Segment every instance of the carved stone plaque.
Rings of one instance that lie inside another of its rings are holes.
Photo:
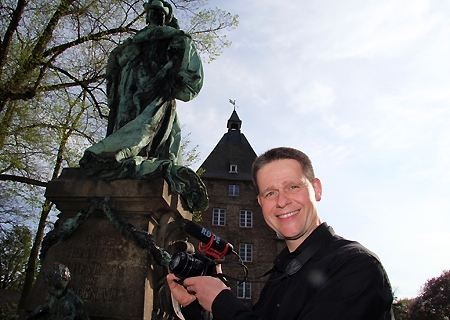
[[[172,314],[172,310],[165,310],[170,303],[167,299],[167,291],[164,287],[166,270],[162,266],[156,265],[148,252],[136,245],[133,239],[126,239],[110,222],[101,210],[97,210],[67,238],[63,239],[49,249],[42,266],[42,270],[56,261],[65,264],[71,272],[71,280],[69,286],[84,302],[91,319],[146,319],[169,318],[166,313]],[[85,176],[80,169],[65,169],[61,177],[50,183],[46,194],[48,198],[54,202],[61,211],[56,227],[66,220],[73,217],[88,205],[90,197],[109,197],[118,214],[138,230],[151,233],[158,246],[166,249],[172,241],[183,239],[184,232],[176,221],[185,218],[189,218],[190,214],[182,210],[177,197],[168,194],[166,183],[161,179],[154,181],[133,180],[99,181]],[[25,307],[28,312],[33,310],[44,301],[48,291],[40,274]]]

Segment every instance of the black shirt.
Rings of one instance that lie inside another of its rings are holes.
[[[326,223],[322,223],[292,254],[286,248],[278,255],[274,263],[273,271],[261,293],[259,300],[251,310],[246,307],[233,294],[230,290],[223,290],[215,299],[212,306],[212,312],[216,320],[282,319],[287,320],[331,320],[335,319],[368,320],[380,320],[393,319],[391,312],[391,305],[393,300],[391,287],[385,271],[376,255],[355,241],[350,241],[334,234],[329,241],[306,262],[300,270],[290,276],[285,277],[285,270],[288,264],[312,243],[322,241],[324,237],[329,237],[330,231]],[[190,314],[196,314],[198,306],[194,304],[182,309],[186,319],[198,319],[198,317],[191,317]]]

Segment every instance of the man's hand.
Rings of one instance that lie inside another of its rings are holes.
[[[167,276],[167,282],[174,298],[184,307],[188,305],[197,299],[202,307],[207,311],[211,312],[212,303],[218,294],[223,290],[228,290],[230,289],[218,278],[206,276],[186,278],[183,282],[183,286],[174,281],[179,280],[174,274],[169,273]]]
[[[179,281],[179,277],[178,279],[174,274],[170,273],[167,275],[167,279],[168,285],[171,291],[173,296],[180,304],[180,305],[184,307],[188,305],[193,302],[196,298],[193,294],[191,294],[187,291],[185,287],[175,281]]]
[[[214,300],[221,291],[226,290],[230,290],[230,288],[228,287],[218,278],[207,276],[203,276],[199,277],[194,277],[188,278],[184,280],[184,286],[188,293],[194,294],[197,299],[202,307],[207,311],[211,312],[212,304]]]

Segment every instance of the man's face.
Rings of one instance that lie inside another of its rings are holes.
[[[321,183],[319,179],[315,179],[313,183],[308,180],[304,174],[299,162],[292,159],[283,159],[271,162],[263,166],[257,173],[257,181],[259,190],[258,201],[262,209],[265,221],[275,232],[284,237],[289,250],[292,251],[296,249],[321,222],[318,216],[316,202],[321,200],[322,188]]]

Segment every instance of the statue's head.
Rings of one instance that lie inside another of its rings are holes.
[[[160,26],[165,25],[169,25],[169,24],[173,18],[173,11],[171,5],[165,1],[155,0],[151,0],[143,5],[146,12],[146,23],[152,25],[158,25]]]
[[[48,290],[50,294],[58,298],[62,297],[67,290],[68,282],[69,284],[71,278],[69,269],[64,265],[60,263],[54,263],[45,271],[44,276],[44,280],[47,285]]]

